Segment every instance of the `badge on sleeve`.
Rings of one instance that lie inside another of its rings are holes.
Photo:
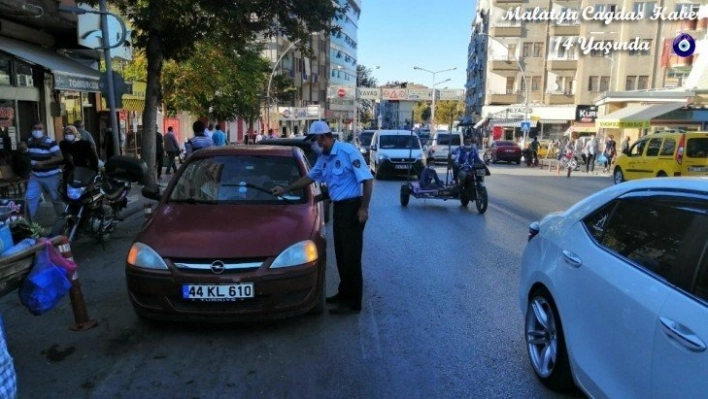
[[[354,167],[359,168],[361,165],[360,161],[357,159],[358,160],[354,160],[352,163]]]
[[[337,169],[341,168],[341,164],[340,160],[337,160],[335,164],[335,168],[337,168]]]

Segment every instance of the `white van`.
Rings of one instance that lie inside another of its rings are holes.
[[[419,139],[417,135],[409,130],[379,130],[375,132],[371,142],[370,151],[370,169],[372,173],[376,178],[380,178],[384,175],[407,175],[410,169],[410,174],[418,176],[425,167],[424,153]]]
[[[429,143],[430,144],[428,150],[431,156],[435,157],[436,162],[447,162],[449,153],[449,151],[453,151],[463,144],[463,133],[459,131],[457,132],[441,131],[434,132]]]

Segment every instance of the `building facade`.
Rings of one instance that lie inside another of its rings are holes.
[[[510,0],[480,0],[468,50],[467,115],[489,121],[487,126],[496,124],[519,133],[519,122],[528,116],[532,124],[532,135],[561,136],[575,121],[576,106],[591,105],[605,92],[681,88],[697,56],[678,57],[671,48],[678,33],[688,33],[699,40],[703,38],[708,19],[688,18],[678,21],[654,21],[649,18],[656,6],[661,5],[666,13],[684,11],[684,15],[698,11],[702,1],[678,0],[652,1],[618,0],[603,4],[588,1]],[[638,16],[635,20],[606,22],[590,20],[583,16],[621,11]],[[591,48],[591,40],[598,45],[614,47],[611,52]],[[567,18],[525,18],[545,13]],[[642,44],[632,47],[614,48],[632,43]],[[506,18],[511,12],[515,17]]]
[[[350,124],[354,117],[355,97],[357,81],[357,53],[358,41],[357,37],[358,23],[361,13],[361,0],[339,0],[340,6],[347,6],[346,14],[332,21],[332,26],[338,28],[338,32],[331,34],[329,44],[329,59],[328,76],[330,88],[345,88],[341,93],[355,93],[351,96],[347,95],[341,96],[336,95],[337,90],[330,89],[330,94],[327,107],[326,118],[337,125],[337,130],[344,131],[344,125]]]

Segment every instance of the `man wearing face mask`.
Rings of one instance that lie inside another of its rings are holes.
[[[63,211],[63,206],[59,192],[59,186],[61,179],[61,171],[59,167],[64,161],[61,150],[55,141],[44,135],[44,125],[40,122],[33,124],[32,137],[27,140],[27,144],[32,166],[32,170],[27,184],[26,199],[30,220],[34,220],[39,204],[40,196],[42,192],[48,194],[51,198],[55,213],[57,218],[51,235],[59,234],[57,230],[61,228],[61,218]]]
[[[480,157],[473,139],[472,137],[465,137],[463,146],[459,150],[456,156],[454,164],[459,171],[458,174],[460,184],[466,180],[467,172],[463,168],[465,164],[472,165],[476,163],[483,163]]]
[[[373,187],[373,178],[360,152],[353,145],[335,140],[328,125],[322,121],[316,121],[311,126],[307,140],[314,140],[312,147],[319,155],[315,164],[308,174],[286,188],[278,187],[273,188],[272,193],[277,196],[309,185],[316,181],[320,183],[327,183],[330,197],[334,204],[333,211],[333,231],[335,252],[340,280],[338,293],[325,301],[339,306],[330,310],[330,314],[340,315],[360,313],[361,309],[363,286],[361,258],[363,246],[363,232],[368,216],[368,210]]]

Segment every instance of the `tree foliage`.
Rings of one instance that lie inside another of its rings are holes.
[[[435,124],[450,124],[464,115],[465,108],[463,101],[445,100],[436,101],[435,108]]]
[[[197,53],[197,43],[211,43],[217,45],[227,43],[238,52],[248,47],[261,35],[267,37],[281,35],[293,40],[301,39],[302,50],[308,53],[311,32],[329,32],[331,20],[345,10],[330,0],[279,0],[276,4],[271,0],[110,0],[110,5],[118,8],[134,29],[132,36],[134,48],[144,49],[147,61],[147,76],[146,105],[143,117],[142,157],[152,172],[145,184],[154,188],[156,179],[155,168],[155,131],[163,65],[165,61],[185,61]],[[98,0],[86,0],[95,6]]]
[[[363,65],[359,64],[357,67],[357,87],[378,87],[378,80],[373,76],[373,70]],[[374,117],[372,111],[376,103],[375,100],[361,100],[357,104],[361,122],[364,125],[368,125],[372,122]]]
[[[420,101],[415,104],[414,109],[414,123],[429,123],[431,114],[431,108],[429,103],[425,101]]]

